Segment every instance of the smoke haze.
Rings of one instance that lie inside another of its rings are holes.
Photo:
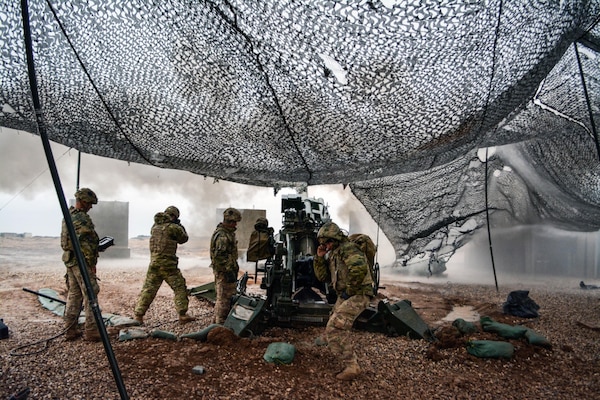
[[[180,209],[182,222],[191,236],[210,236],[216,225],[216,209],[229,207],[266,210],[270,224],[277,232],[281,226],[281,194],[297,193],[292,189],[283,189],[275,196],[273,188],[252,186],[220,181],[183,171],[164,169],[81,153],[79,187],[88,187],[95,191],[100,201],[114,201],[129,202],[129,237],[149,235],[155,213],[173,204]],[[62,214],[40,137],[24,132],[0,128],[0,232],[29,233],[35,236],[59,236]],[[323,198],[334,221],[346,230],[350,230],[350,219],[361,222],[355,225],[375,239],[377,232],[377,226],[361,204],[352,194],[349,188],[344,189],[342,185],[323,185],[308,187],[308,197]],[[55,143],[50,143],[65,197],[68,203],[76,190],[78,151]],[[386,262],[392,263],[396,257],[390,243],[380,233],[380,252],[388,253]]]

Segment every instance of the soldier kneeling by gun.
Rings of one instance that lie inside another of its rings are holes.
[[[353,243],[348,238],[334,222],[328,222],[321,227],[317,235],[319,245],[314,265],[315,275],[320,281],[330,283],[337,294],[337,299],[325,329],[325,333],[328,346],[334,354],[341,356],[344,366],[344,370],[335,376],[340,380],[354,380],[361,372],[356,355],[349,337],[354,321],[369,305],[373,292],[373,283],[368,262],[364,253]]]

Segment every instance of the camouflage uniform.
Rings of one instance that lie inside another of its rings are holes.
[[[186,315],[189,304],[186,281],[178,267],[178,259],[176,252],[178,244],[186,243],[189,238],[184,227],[165,212],[160,212],[154,215],[154,224],[151,230],[151,237],[149,243],[151,259],[143,287],[134,310],[137,319],[143,317],[154,299],[163,281],[166,281],[173,291],[175,307],[180,317]]]
[[[85,315],[85,332],[97,332],[97,325],[90,305],[84,280],[78,265],[74,250],[73,244],[70,238],[65,220],[62,220],[61,245],[63,252],[62,258],[67,270],[67,282],[68,292],[64,315],[64,320],[68,335],[77,331],[77,324],[83,303]],[[92,221],[86,211],[71,206],[69,210],[74,228],[84,257],[92,289],[97,297],[99,290],[96,274],[96,267],[99,254],[98,249],[99,239]],[[76,198],[83,198],[91,204],[97,204],[96,195],[88,189],[81,189],[74,194]]]
[[[323,257],[315,256],[314,269],[315,275],[320,281],[330,283],[338,295],[337,299],[325,329],[326,339],[332,352],[340,356],[347,368],[351,368],[359,372],[357,360],[350,338],[350,334],[354,321],[368,306],[373,293],[373,284],[367,259],[362,251],[344,235],[339,230],[335,224],[331,223],[338,229],[339,234],[334,236],[338,246]],[[319,232],[319,238],[323,238],[323,231],[329,227],[326,223]]]
[[[231,299],[236,293],[236,284],[239,271],[237,241],[235,234],[236,228],[228,226],[224,223],[219,223],[212,236],[210,244],[211,267],[215,276],[216,296],[214,315],[214,323],[223,324],[227,317],[231,309]],[[233,217],[236,222],[242,219],[239,211],[235,210],[237,213]],[[224,212],[224,221],[226,223],[227,213],[229,209]]]

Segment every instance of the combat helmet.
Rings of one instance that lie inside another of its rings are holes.
[[[97,204],[98,200],[96,195],[91,189],[87,188],[79,188],[74,195],[75,199],[91,204]]]
[[[178,219],[180,215],[180,213],[177,207],[174,206],[170,206],[166,208],[164,212],[165,213],[169,215],[173,218]]]
[[[234,208],[227,208],[223,213],[223,215],[224,221],[229,222],[237,222],[241,221],[242,217],[240,211]]]
[[[254,226],[256,230],[264,229],[268,228],[269,223],[267,218],[263,217],[258,217]]]
[[[320,228],[317,235],[317,238],[321,243],[321,239],[332,239],[338,241],[342,241],[345,236],[341,230],[338,225],[332,222],[327,222]]]

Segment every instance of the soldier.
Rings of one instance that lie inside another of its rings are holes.
[[[340,380],[352,380],[358,376],[361,371],[349,337],[354,321],[368,306],[373,295],[373,281],[370,273],[368,262],[363,252],[353,243],[349,241],[347,237],[334,222],[328,222],[321,227],[317,235],[319,245],[314,264],[315,275],[320,281],[330,283],[337,294],[337,299],[325,329],[326,340],[331,351],[341,357],[345,367],[342,372],[335,376]]]
[[[176,255],[177,245],[185,243],[190,239],[179,219],[179,210],[174,206],[169,206],[162,212],[155,214],[149,244],[151,255],[151,259],[143,287],[134,310],[135,318],[138,322],[143,323],[143,317],[153,301],[163,281],[166,281],[173,291],[175,307],[178,313],[180,323],[186,323],[196,320],[187,314],[189,302],[186,281],[178,267],[178,259]]]
[[[74,247],[68,232],[65,220],[63,218],[61,236],[61,246],[63,250],[62,258],[67,270],[67,286],[68,290],[67,299],[64,315],[64,319],[66,330],[66,341],[76,340],[82,334],[78,327],[78,321],[83,301],[85,316],[85,324],[84,339],[88,341],[99,341],[101,338],[90,304],[84,280],[78,265],[77,259],[74,252]],[[88,188],[80,188],[75,194],[75,205],[69,208],[72,221],[85,261],[92,288],[96,296],[99,292],[99,286],[97,282],[96,269],[97,260],[99,255],[98,249],[99,239],[92,221],[87,213],[98,201],[96,194]]]
[[[211,238],[210,247],[211,265],[215,277],[216,295],[216,300],[214,312],[214,323],[223,324],[229,314],[231,307],[231,298],[236,292],[236,285],[239,268],[237,260],[238,256],[237,241],[235,233],[237,224],[242,218],[241,214],[236,208],[227,208],[223,214],[223,222],[218,224]]]

